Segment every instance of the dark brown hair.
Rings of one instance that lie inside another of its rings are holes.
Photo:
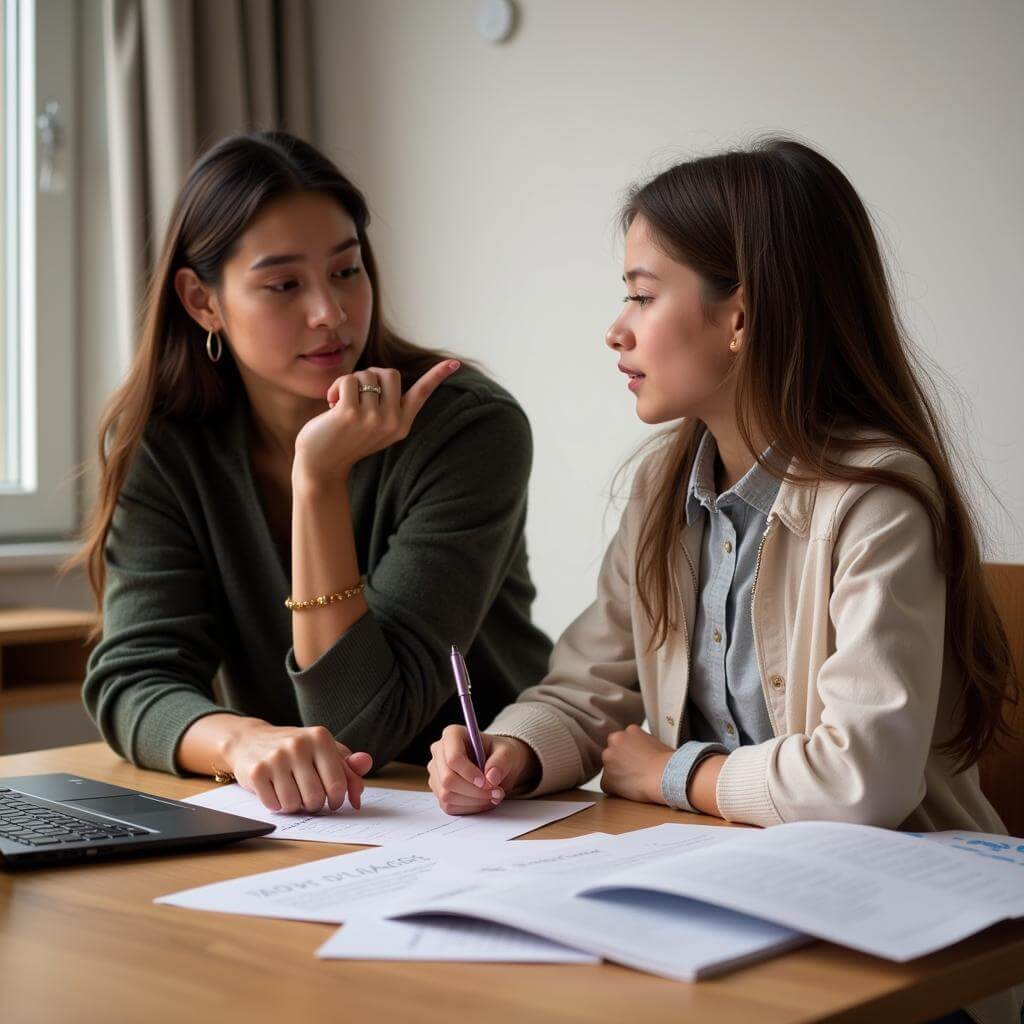
[[[364,195],[330,160],[311,145],[285,132],[257,132],[226,137],[200,157],[189,173],[172,212],[161,255],[152,274],[144,302],[140,342],[128,374],[107,405],[101,418],[98,450],[100,475],[97,499],[85,531],[83,549],[71,564],[85,563],[97,605],[101,610],[105,578],[104,547],[121,490],[146,428],[159,418],[204,418],[217,414],[244,388],[227,346],[216,365],[206,357],[204,332],[181,305],[173,282],[178,269],[189,266],[206,286],[218,287],[223,267],[249,224],[268,203],[290,195],[314,192],[334,198],[353,220],[361,248],[361,261],[373,289],[374,301],[367,342],[359,364],[398,368],[405,388],[447,353],[422,348],[397,335],[383,323],[379,274],[367,233],[370,216]]]
[[[746,341],[735,361],[738,428],[749,449],[756,453],[755,434],[772,439],[773,452],[803,468],[784,477],[803,487],[829,480],[896,486],[920,501],[929,513],[938,561],[947,579],[946,637],[964,680],[957,731],[943,746],[962,770],[975,762],[990,743],[1008,733],[1005,711],[1020,695],[1008,640],[984,582],[975,518],[959,489],[943,426],[930,393],[935,391],[895,307],[884,262],[868,213],[849,180],[836,165],[804,143],[772,135],[742,149],[680,163],[628,191],[621,215],[623,229],[642,216],[659,248],[700,276],[705,316],[713,322],[716,306],[743,285]],[[671,572],[686,485],[703,428],[697,420],[686,420],[671,432],[648,496],[650,511],[641,529],[636,558],[637,593],[659,645],[678,624]],[[920,455],[936,475],[937,492],[892,469],[850,467],[843,454],[878,443],[864,434],[885,435]]]

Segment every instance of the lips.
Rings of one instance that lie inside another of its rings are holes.
[[[325,344],[319,348],[307,353],[301,354],[299,358],[308,363],[318,367],[334,367],[340,365],[344,358],[348,348],[347,344],[341,343]]]
[[[344,345],[339,342],[327,344],[303,355],[307,356],[316,356],[334,354],[344,349]]]
[[[629,376],[631,380],[640,380],[645,378],[645,374],[632,368],[620,363],[617,368],[623,373]]]

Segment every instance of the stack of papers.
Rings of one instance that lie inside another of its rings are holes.
[[[617,870],[638,870],[664,856],[732,841],[743,832],[722,828],[665,824],[619,836],[596,834],[564,840],[539,840],[521,843],[441,839],[420,840],[332,858],[219,883],[160,898],[156,902],[181,907],[258,916],[349,924],[319,951],[320,957],[381,958],[383,941],[390,939],[403,959],[472,959],[472,937],[456,936],[450,924],[438,926],[437,914],[488,923],[489,960],[577,961],[580,952],[688,981],[780,950],[807,940],[793,931],[728,910],[674,898],[578,900],[570,892],[584,877],[597,879]],[[374,922],[401,917],[407,929],[381,929]]]
[[[671,823],[620,835],[592,834],[571,839],[512,842],[439,834],[175,893],[155,902],[192,909],[345,924],[318,952],[321,958],[591,962],[598,957],[678,980],[694,980],[770,956],[818,937],[895,961],[905,961],[947,946],[1001,920],[1024,916],[1024,842],[1006,837],[951,832],[924,836],[845,824],[804,821],[756,831]]]

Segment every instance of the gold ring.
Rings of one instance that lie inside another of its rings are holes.
[[[358,389],[359,394],[366,393],[373,393],[381,396],[383,388],[379,385],[373,384],[361,384]]]

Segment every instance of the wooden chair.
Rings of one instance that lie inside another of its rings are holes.
[[[1003,820],[1010,835],[1024,837],[1024,694],[1010,716],[1015,735],[1001,750],[993,750],[983,755],[979,764],[982,789]],[[1006,564],[986,564],[984,568],[987,584],[1008,635],[1013,656],[1019,672],[1024,670],[1024,565]]]

